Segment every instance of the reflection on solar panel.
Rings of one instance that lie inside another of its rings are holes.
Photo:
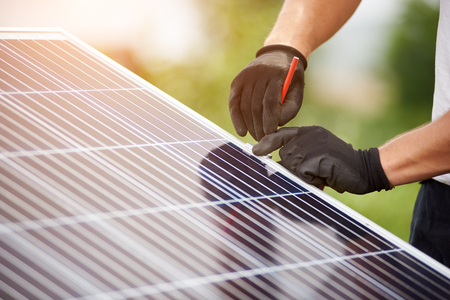
[[[2,30],[0,34],[0,171],[1,210],[0,297],[6,299],[137,299],[146,298],[169,299],[319,299],[397,298],[450,299],[450,271],[323,193],[302,183],[268,158],[257,158],[247,154],[241,142],[144,81],[67,34],[59,32],[26,32]]]

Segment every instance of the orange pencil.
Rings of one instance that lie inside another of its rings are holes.
[[[287,76],[283,85],[281,103],[283,103],[291,81],[297,64],[299,59],[298,57],[294,56],[289,69]]]

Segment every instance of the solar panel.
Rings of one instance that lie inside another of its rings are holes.
[[[1,210],[0,297],[4,299],[360,299],[400,298],[450,299],[450,270],[343,205],[325,193],[304,183],[269,158],[252,156],[247,145],[184,106],[174,99],[63,31],[2,29],[0,33],[0,182]]]

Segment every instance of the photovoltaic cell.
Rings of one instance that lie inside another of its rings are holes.
[[[0,182],[1,209],[0,297],[4,299],[388,299],[450,299],[450,271],[446,268],[357,214],[322,192],[305,184],[271,160],[250,155],[243,143],[149,84],[66,33],[55,31],[24,31],[3,29],[0,33]]]

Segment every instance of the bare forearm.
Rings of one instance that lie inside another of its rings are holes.
[[[450,172],[450,112],[448,112],[440,118],[424,126],[404,134],[396,138],[379,148],[380,158],[383,168],[392,186],[400,185],[427,179],[442,174]]]
[[[273,30],[265,41],[265,45],[276,44],[283,44],[291,46],[297,49],[307,58],[311,52],[335,34],[345,23],[351,16],[359,5],[360,0],[286,0],[282,8]]]

